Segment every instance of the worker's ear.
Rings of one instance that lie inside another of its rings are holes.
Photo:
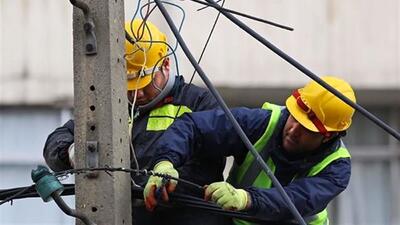
[[[170,61],[168,57],[164,59],[163,62],[162,67],[168,70],[170,69]]]
[[[331,135],[328,137],[324,137],[322,141],[322,143],[326,143],[333,139],[333,138],[337,137],[339,133],[337,132],[330,132]]]

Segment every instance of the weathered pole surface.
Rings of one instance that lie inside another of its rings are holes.
[[[128,114],[126,92],[126,79],[124,55],[124,0],[88,0],[72,1],[75,5],[80,5],[83,10],[75,6],[73,13],[74,68],[75,140],[75,160],[76,168],[91,167],[130,167],[130,157],[128,141]],[[85,214],[98,225],[131,225],[131,197],[130,174],[116,172],[110,175],[104,172],[96,172],[96,173],[76,175],[76,209],[80,212]],[[84,224],[80,221],[75,222],[79,224]]]

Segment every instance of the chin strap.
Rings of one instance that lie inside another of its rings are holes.
[[[141,113],[145,112],[151,109],[155,106],[162,100],[166,97],[173,88],[176,78],[175,74],[174,76],[169,76],[168,80],[164,88],[163,89],[153,100],[146,104],[138,107],[138,111]]]

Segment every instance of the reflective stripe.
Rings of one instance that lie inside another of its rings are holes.
[[[319,213],[313,216],[315,217],[312,221],[307,224],[312,225],[327,225],[329,224],[328,213],[326,207],[324,210]]]
[[[351,156],[347,149],[345,147],[342,141],[341,142],[341,147],[337,150],[329,155],[323,160],[317,164],[312,167],[308,173],[307,177],[315,176],[328,166],[329,164],[338,159],[343,158],[350,158]],[[327,225],[329,224],[328,213],[326,207],[324,210],[319,213],[316,214],[314,219],[308,224],[312,225]]]
[[[269,109],[270,106],[276,106],[272,110],[271,118],[266,130],[261,138],[260,138],[255,145],[256,149],[258,152],[262,151],[267,144],[269,139],[274,131],[276,125],[279,120],[280,114],[280,107],[278,106],[266,103],[262,107]],[[347,158],[351,157],[348,151],[341,140],[341,146],[335,151],[326,157],[320,162],[312,167],[309,172],[307,176],[315,176],[325,168],[331,163],[336,160],[342,158]],[[241,166],[236,168],[231,175],[232,179],[234,185],[240,186],[244,180],[245,180],[252,175],[248,172],[255,173],[257,172],[251,170],[251,166],[255,164],[254,159],[250,153],[248,153],[245,160]],[[309,217],[305,218],[310,225],[329,225],[328,214],[326,207],[324,210],[316,214]],[[251,186],[262,188],[271,188],[272,182],[270,178],[260,169],[257,176]],[[250,225],[255,224],[246,221],[237,219],[233,219],[234,224],[239,225]],[[268,157],[267,164],[271,170],[275,173],[275,165],[270,157]],[[279,109],[279,114],[277,117],[276,122],[275,120],[271,126],[271,122],[273,119],[274,109]],[[237,178],[236,180],[233,178]]]
[[[266,102],[267,103],[264,103],[262,107],[263,109],[272,110],[268,125],[264,133],[260,138],[254,145],[255,149],[260,153],[264,148],[273,133],[278,122],[280,117],[281,111],[281,107],[277,105]],[[242,164],[238,167],[236,172],[234,175],[233,179],[234,183],[238,184],[242,182],[243,177],[247,172],[248,171],[250,166],[252,165],[254,160],[254,156],[249,152],[248,152],[245,159]]]
[[[255,225],[255,223],[251,223],[244,220],[237,219],[233,218],[233,224],[238,225]]]
[[[255,149],[260,153],[264,148],[268,141],[272,135],[279,120],[281,112],[281,107],[267,102],[262,105],[262,109],[272,110],[270,120],[266,129],[264,133],[258,141],[254,145]],[[243,180],[244,174],[252,173],[256,172],[251,170],[250,166],[257,166],[254,162],[254,158],[252,154],[248,152],[244,161],[239,167],[235,169],[228,180],[233,180],[235,184],[240,184]],[[272,182],[265,173],[266,172],[261,171],[257,176],[253,185],[253,186],[261,188],[270,188]],[[236,225],[253,225],[256,223],[251,223],[243,220],[235,219],[234,217],[233,222]],[[267,161],[268,167],[275,173],[275,166],[270,157]]]
[[[176,106],[171,104],[167,104],[163,106],[155,109],[150,112],[147,124],[147,128],[145,129],[148,131],[159,131],[166,130],[174,121],[176,116],[178,117],[182,115],[184,113],[188,113],[192,112],[192,110],[186,106],[180,105],[182,106]]]
[[[332,153],[328,156],[322,161],[316,165],[312,167],[307,176],[313,176],[317,175],[320,171],[327,167],[331,162],[340,158],[350,158],[351,156],[347,149],[344,147],[340,147],[338,150]]]
[[[272,181],[268,176],[262,169],[260,173],[259,173],[252,186],[259,188],[270,188],[272,185]],[[276,173],[275,172],[276,167],[271,158],[270,156],[267,162],[268,167],[271,169],[272,173]]]

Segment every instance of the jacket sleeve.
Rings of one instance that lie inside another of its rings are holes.
[[[351,171],[351,166],[350,159],[339,159],[333,162],[316,176],[297,179],[284,188],[289,197],[299,211],[302,216],[311,216],[321,211],[326,208],[329,202],[346,188],[349,182]],[[294,218],[288,208],[287,205],[279,193],[276,188],[264,189],[253,187],[245,188],[251,195],[252,204],[249,213],[253,214],[257,217],[276,220],[281,220],[292,219]]]
[[[49,135],[46,141],[43,151],[43,155],[48,166],[54,171],[58,171],[70,169],[72,168],[69,162],[68,153],[68,149],[70,145],[74,142],[74,120],[70,120],[62,126],[58,128]]]
[[[223,111],[219,110],[210,110],[212,111],[195,112],[185,115],[173,123],[164,133],[157,142],[155,148],[156,155],[154,163],[164,160],[169,160],[177,167],[181,166],[185,162],[194,154],[199,154],[203,157],[216,157],[233,156],[236,158],[244,158],[247,153],[245,146],[234,129],[232,124],[227,118]],[[270,116],[270,112],[262,109],[256,109],[238,108],[231,110],[234,116],[251,142],[254,143],[263,133]]]

